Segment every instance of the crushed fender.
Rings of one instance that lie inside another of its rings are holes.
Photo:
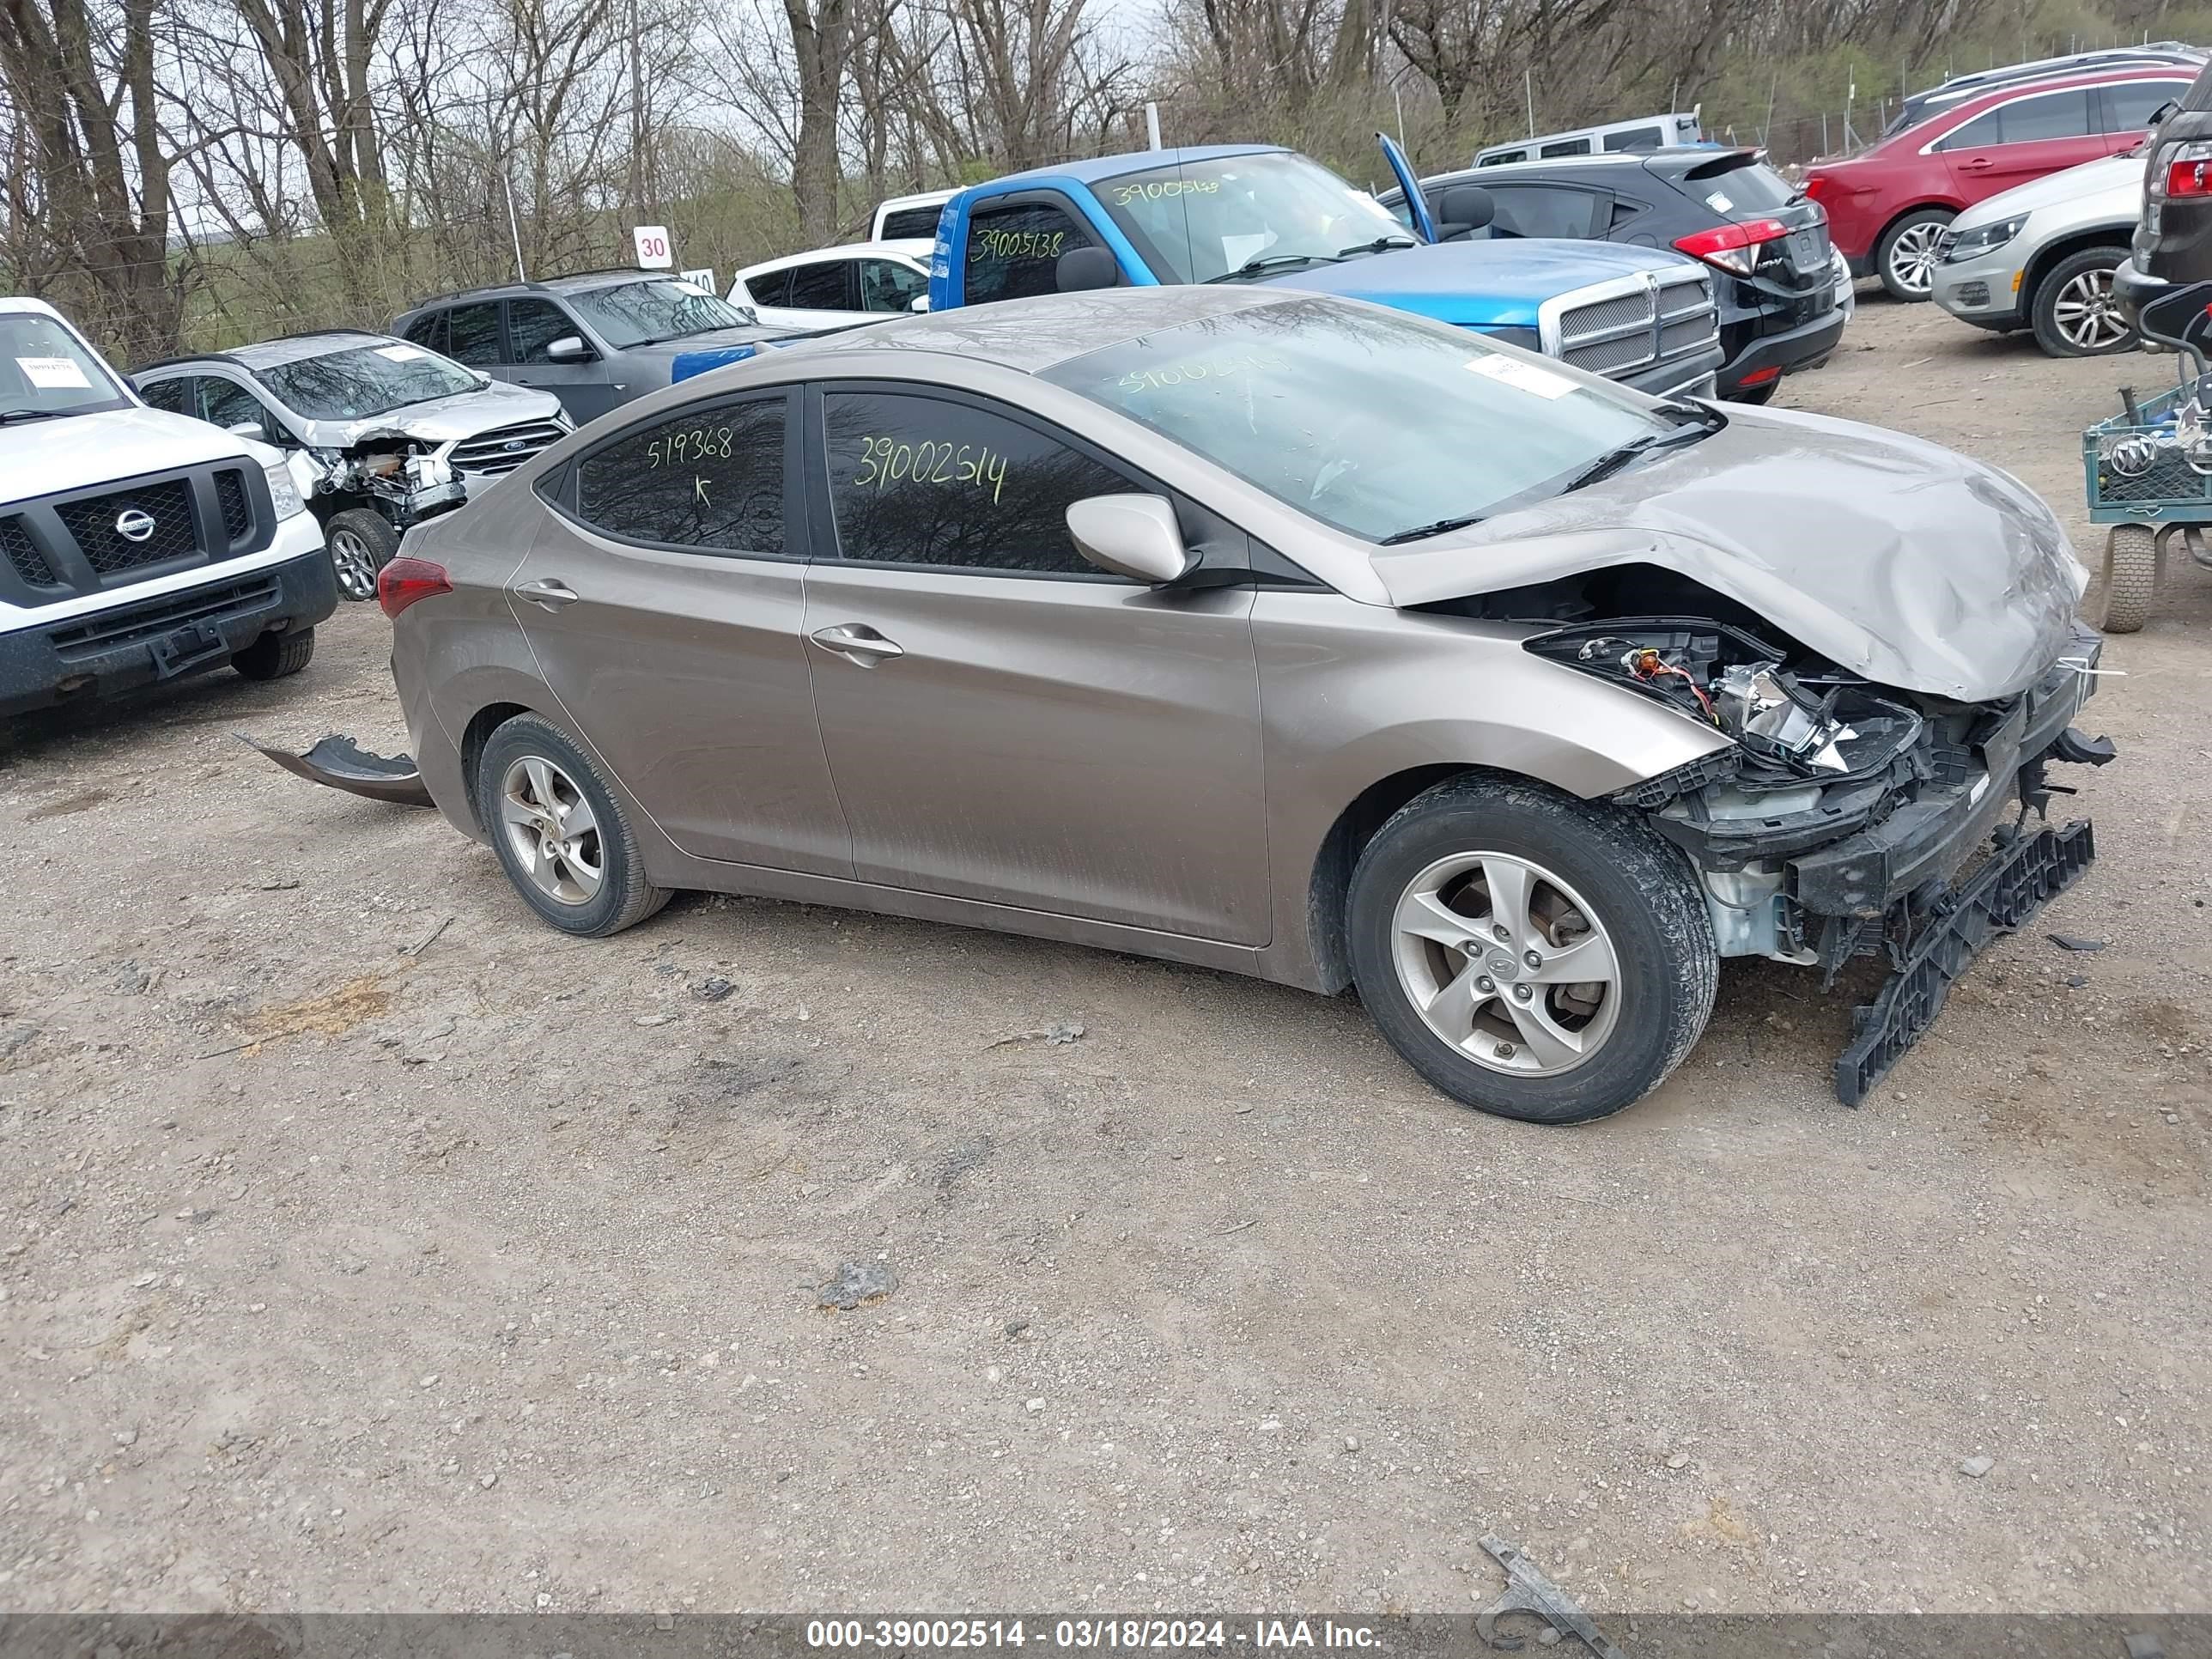
[[[435,805],[410,756],[381,757],[362,749],[350,738],[337,734],[326,735],[304,752],[295,753],[261,744],[243,733],[234,733],[238,739],[296,776],[352,794],[390,804],[428,808]]]

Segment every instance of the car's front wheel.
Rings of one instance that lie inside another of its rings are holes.
[[[1682,854],[1634,816],[1528,782],[1470,775],[1433,787],[1396,813],[1367,844],[1353,872],[1347,917],[1353,975],[1363,1000],[1382,1034],[1421,1076],[1455,1100],[1498,1115],[1559,1125],[1618,1112],[1657,1085],[1691,1050],[1710,1016],[1717,980],[1717,951],[1703,896]]]
[[[2128,255],[2125,246],[2091,248],[2071,255],[2045,274],[2036,288],[2029,312],[2034,337],[2040,349],[2053,358],[2108,355],[2131,349],[2136,343],[2136,331],[2120,313],[2113,294],[2113,273]]]
[[[349,599],[359,601],[375,598],[379,573],[396,555],[401,540],[398,532],[379,514],[371,508],[349,508],[333,514],[325,526],[325,540],[341,592]]]
[[[659,912],[672,895],[649,883],[627,815],[591,757],[565,732],[538,716],[525,714],[510,719],[490,734],[477,761],[475,781],[477,814],[514,887],[542,919],[562,932],[600,938],[623,931]]]
[[[1942,234],[1955,216],[1950,210],[1926,208],[1904,215],[1882,234],[1876,249],[1875,267],[1885,289],[1894,300],[1921,302],[1931,297],[1933,272]]]

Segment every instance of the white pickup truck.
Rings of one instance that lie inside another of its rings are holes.
[[[228,665],[251,679],[272,679],[299,672],[313,655],[314,626],[337,607],[337,585],[322,534],[280,452],[191,418],[150,409],[52,307],[33,298],[0,298],[0,716],[111,695]]]

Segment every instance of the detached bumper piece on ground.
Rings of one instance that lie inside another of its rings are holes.
[[[359,796],[390,804],[428,808],[434,805],[410,756],[380,757],[362,748],[350,738],[337,734],[326,735],[306,751],[295,753],[263,744],[241,733],[238,738],[295,776]]]

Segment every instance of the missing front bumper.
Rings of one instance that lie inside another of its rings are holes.
[[[1846,1106],[1855,1106],[1928,1030],[1945,1004],[1949,988],[1985,945],[2026,925],[2046,902],[2071,885],[2095,859],[2093,826],[2079,820],[2062,829],[2045,828],[2024,838],[2011,831],[1999,831],[1999,849],[1968,879],[1918,921],[1917,938],[1899,953],[1895,969],[1872,1003],[1854,1010],[1852,1038],[1835,1063],[1834,1079],[1837,1096]]]

